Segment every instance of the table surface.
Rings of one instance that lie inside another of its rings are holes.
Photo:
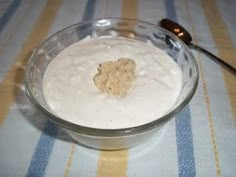
[[[38,115],[29,102],[25,94],[23,84],[25,63],[33,49],[48,36],[65,27],[78,22],[95,18],[114,17],[120,17],[140,19],[156,24],[161,19],[167,17],[182,24],[193,34],[194,42],[202,46],[232,64],[236,67],[236,8],[236,1],[232,0],[225,1],[221,0],[132,0],[44,0],[0,0],[0,7],[0,177],[17,177],[24,176],[31,177],[54,176],[75,177],[121,177],[125,176],[132,177],[172,177],[176,176],[185,177],[210,177],[217,176],[236,177],[236,79],[201,53],[192,51],[199,64],[200,76],[198,89],[191,102],[177,117],[168,123],[160,137],[155,137],[150,141],[132,149],[119,151],[108,152],[89,149],[73,143],[65,132]]]

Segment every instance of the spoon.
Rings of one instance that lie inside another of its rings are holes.
[[[160,24],[161,27],[166,29],[167,30],[173,33],[179,38],[192,49],[199,51],[207,55],[208,56],[217,63],[219,64],[229,71],[234,75],[236,75],[236,68],[235,68],[229,64],[218,57],[211,53],[205,49],[197,45],[192,43],[192,38],[189,32],[183,27],[173,21],[172,21],[168,19],[162,19],[159,24]]]

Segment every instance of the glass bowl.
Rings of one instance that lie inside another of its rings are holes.
[[[139,144],[150,138],[154,134],[159,132],[163,126],[188,104],[195,92],[198,84],[199,73],[197,63],[188,47],[174,35],[164,29],[153,24],[137,20],[113,18],[107,19],[99,19],[75,24],[60,31],[51,36],[35,50],[27,64],[25,84],[27,94],[31,102],[41,114],[57,125],[63,128],[78,142],[86,146],[98,149],[109,150],[115,150],[129,148]],[[183,74],[183,86],[179,97],[176,103],[167,114],[151,122],[138,126],[129,128],[117,129],[98,129],[90,127],[87,127],[69,122],[65,120],[61,117],[57,117],[48,106],[43,95],[42,87],[43,77],[48,65],[54,58],[57,54],[70,45],[87,37],[88,35],[92,38],[121,36],[122,37],[130,38],[152,44],[166,53],[180,66]]]

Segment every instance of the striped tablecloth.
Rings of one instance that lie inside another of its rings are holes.
[[[0,177],[19,177],[23,176],[32,177],[56,177],[60,176],[69,177],[160,177],[172,177],[176,176],[185,177],[236,177],[236,79],[202,54],[194,52],[200,67],[200,82],[196,93],[190,104],[179,114],[175,120],[170,121],[160,137],[155,137],[150,141],[138,147],[128,150],[109,152],[87,149],[76,144],[59,128],[39,116],[31,106],[25,95],[22,83],[24,76],[24,67],[30,53],[38,44],[48,36],[65,27],[78,22],[95,18],[110,17],[120,17],[140,19],[156,24],[160,19],[167,17],[182,24],[193,34],[194,42],[208,49],[226,60],[236,67],[236,1],[232,0],[121,0],[13,0],[0,0]]]

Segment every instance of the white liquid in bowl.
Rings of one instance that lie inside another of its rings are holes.
[[[178,65],[165,53],[159,49],[149,44],[135,40],[118,37],[112,37],[108,38],[100,38],[87,40],[78,42],[70,46],[58,54],[49,65],[46,71],[43,82],[43,90],[46,101],[56,115],[68,121],[84,126],[96,128],[111,129],[132,127],[144,124],[152,121],[166,114],[174,105],[180,93],[182,86],[182,72]],[[110,96],[100,92],[93,83],[93,78],[97,71],[98,64],[108,61],[114,61],[123,57],[133,59],[136,64],[136,80],[126,96],[121,98]]]

